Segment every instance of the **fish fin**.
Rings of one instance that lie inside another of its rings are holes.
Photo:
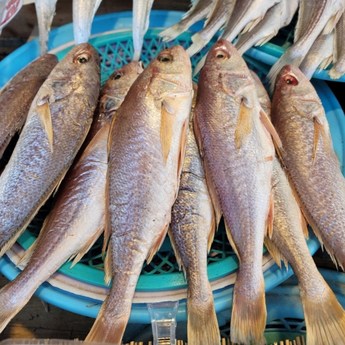
[[[309,237],[308,225],[306,220],[302,212],[302,210],[300,215],[301,219],[301,226],[305,239],[308,239]]]
[[[315,162],[317,150],[320,139],[321,135],[325,141],[326,146],[329,140],[326,135],[325,132],[324,127],[322,123],[316,115],[313,119],[314,125],[314,129],[313,146],[313,150],[312,157],[313,163]]]
[[[255,46],[261,46],[268,42],[269,41],[278,34],[275,31],[274,33],[266,36],[262,38],[255,43]]]
[[[175,117],[170,108],[169,103],[165,101],[163,101],[161,107],[161,120],[160,135],[162,151],[164,163],[166,163],[170,150],[172,141],[173,129],[173,125],[175,121]]]
[[[177,177],[179,181],[181,174],[185,157],[186,148],[187,132],[189,128],[188,123],[189,125],[189,119],[187,119],[182,126],[180,142],[180,147],[178,159],[177,172]],[[177,198],[178,191],[177,189],[176,196]]]
[[[238,271],[233,294],[233,303],[231,319],[230,332],[232,342],[237,344],[251,344],[262,345],[266,344],[264,336],[264,332],[266,324],[266,318],[267,316],[265,298],[264,282],[263,277],[257,285],[254,293],[248,294],[248,283],[246,277],[242,272],[240,267]]]
[[[231,246],[237,256],[240,262],[241,260],[239,253],[239,252],[235,243],[232,236],[230,227],[227,224],[226,220],[224,218],[224,222],[227,236]]]
[[[36,241],[27,249],[22,257],[18,261],[16,266],[22,270],[26,267],[32,256],[34,252],[37,245],[37,240],[38,242],[37,238]]]
[[[109,285],[111,281],[112,277],[112,262],[111,258],[112,254],[111,242],[108,246],[107,252],[102,254],[104,255],[104,280],[107,285]]]
[[[326,58],[322,60],[322,61],[318,67],[318,68],[323,70],[328,68],[328,66],[332,63],[333,59],[333,56],[330,56]]]
[[[341,16],[343,12],[344,11],[339,11],[331,17],[328,21],[323,30],[321,33],[321,34],[325,35],[329,34],[333,31]]]
[[[51,152],[53,152],[53,129],[51,115],[49,103],[49,96],[46,96],[37,102],[37,113],[47,137],[49,144]]]
[[[80,251],[72,256],[70,260],[73,259],[70,268],[73,268],[82,258],[90,249],[92,246],[100,236],[104,229],[103,223],[102,225],[100,225],[93,235],[84,245],[80,250]]]
[[[266,232],[267,230],[266,236],[271,239],[273,234],[273,230],[274,214],[274,193],[272,190],[270,197],[269,205],[269,209],[267,217],[266,225]]]
[[[169,223],[165,225],[156,240],[156,241],[150,249],[146,260],[147,262],[147,264],[149,264],[154,256],[157,252],[161,246],[164,240],[168,230],[169,224]]]
[[[261,109],[260,112],[260,119],[262,123],[271,136],[279,158],[281,158],[281,153],[283,149],[282,146],[282,142],[279,136],[270,119],[268,115]]]
[[[317,298],[316,299],[314,294],[309,294],[306,292],[301,291],[301,299],[304,311],[307,333],[307,344],[318,345],[322,345],[345,344],[345,312],[331,289],[327,286],[322,295]]]
[[[212,292],[210,285],[209,288],[209,294],[208,298],[192,298],[190,292],[188,292],[187,305],[187,334],[188,344],[193,345],[211,345],[220,344],[220,334],[217,317],[215,310]]]
[[[288,262],[286,258],[284,257],[282,253],[271,239],[267,237],[265,237],[264,242],[266,248],[270,254],[273,259],[279,267],[281,270],[282,266],[282,261],[287,269],[288,267]]]
[[[197,75],[203,67],[205,63],[207,55],[206,53],[199,61],[196,65],[193,72],[193,77]]]
[[[173,232],[172,232],[170,227],[169,226],[168,233],[170,239],[171,245],[173,249],[175,256],[179,269],[179,270],[183,269],[185,275],[186,275],[185,271],[180,254],[177,247],[174,237]]]
[[[236,126],[235,133],[235,144],[237,149],[240,149],[242,145],[244,140],[251,132],[253,128],[252,118],[251,114],[252,108],[246,104],[244,98],[241,102],[240,107],[239,114]]]
[[[111,233],[110,215],[109,208],[109,168],[107,171],[106,182],[106,184],[105,189],[106,187],[105,196],[105,204],[106,206],[104,212],[104,234],[102,250],[102,255],[104,256],[110,241]]]
[[[105,309],[107,298],[102,306],[98,315],[92,327],[84,341],[86,343],[106,343],[114,345],[122,345],[122,338],[126,328],[128,321],[127,315],[122,315],[115,318],[110,318],[105,315]]]
[[[213,243],[215,234],[218,227],[218,224],[216,224],[216,219],[215,212],[213,212],[212,218],[209,231],[208,234],[208,239],[207,252],[209,253],[211,249],[212,243]],[[212,201],[211,202],[212,204]]]
[[[244,28],[241,33],[242,34],[247,33],[245,32],[250,32],[263,18],[263,16],[260,17],[255,19],[248,23]]]

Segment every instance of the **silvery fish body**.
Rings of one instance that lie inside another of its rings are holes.
[[[96,106],[100,88],[99,63],[98,54],[93,47],[88,44],[81,44],[72,49],[63,60],[58,63],[39,90],[33,101],[24,127],[10,160],[0,178],[0,257],[13,244],[64,177],[86,136],[91,124],[93,112]]]
[[[44,81],[58,62],[56,56],[51,54],[46,54],[31,63],[26,67],[15,75],[5,86],[1,91],[0,96],[0,159],[14,134],[20,130],[24,124],[33,99]]]
[[[95,322],[85,341],[108,342],[120,345],[129,317],[135,288],[145,259],[149,262],[160,246],[166,234],[171,217],[171,209],[177,195],[185,148],[186,136],[193,92],[191,74],[191,64],[188,56],[182,47],[176,46],[161,52],[150,64],[133,84],[119,110],[119,123],[115,120],[110,136],[110,145],[108,179],[109,187],[108,195],[109,227],[106,231],[106,238],[109,238],[108,259],[111,263],[113,280],[110,292],[103,304]]]
[[[67,260],[74,257],[73,266],[85,254],[103,232],[105,224],[105,197],[108,154],[107,145],[111,119],[122,102],[129,88],[141,71],[141,67],[136,63],[131,63],[113,74],[107,82],[102,91],[100,108],[103,113],[97,118],[102,118],[101,125],[90,140],[82,155],[69,171],[63,182],[62,186],[58,191],[54,205],[43,226],[35,243],[26,253],[20,264],[26,267],[15,279],[0,290],[0,302],[2,306],[0,313],[0,333],[8,323],[25,305],[40,285],[45,281]],[[112,79],[121,73],[121,79]],[[111,107],[108,108],[109,97],[111,101]]]
[[[228,41],[220,40],[210,50],[199,78],[197,100],[194,115],[194,129],[204,163],[206,178],[218,219],[223,214],[229,239],[239,259],[239,268],[234,289],[233,305],[231,321],[231,340],[235,343],[264,343],[263,333],[265,328],[266,318],[264,283],[262,271],[262,251],[263,241],[270,210],[272,164],[274,153],[274,147],[270,136],[264,125],[265,117],[256,94],[255,85],[246,64],[234,47]]]
[[[345,202],[345,181],[340,169],[339,161],[333,149],[328,122],[321,102],[313,86],[300,70],[294,66],[285,66],[278,77],[272,104],[272,121],[279,134],[283,144],[282,158],[306,219],[335,262],[345,269],[345,210],[343,206]]]

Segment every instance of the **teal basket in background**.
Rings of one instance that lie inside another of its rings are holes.
[[[66,310],[95,318],[109,288],[104,284],[103,261],[101,255],[101,241],[98,241],[82,260],[71,269],[69,263],[64,264],[56,274],[39,288],[36,295],[45,301]],[[166,300],[180,300],[177,321],[186,320],[186,282],[183,275],[178,269],[168,238],[150,265],[144,266],[138,283],[130,320],[131,323],[150,323],[150,318],[145,303]],[[102,83],[115,70],[130,61],[133,53],[131,28],[132,20],[131,11],[98,16],[94,20],[90,42],[97,48],[101,57]],[[208,273],[214,293],[215,306],[218,313],[231,307],[232,291],[238,265],[238,261],[228,242],[224,229],[221,227],[217,233],[208,258]],[[182,12],[166,11],[152,11],[149,30],[145,38],[142,57],[145,66],[163,49],[174,44],[180,44],[187,48],[191,42],[191,31],[181,35],[174,42],[167,44],[161,41],[157,34],[161,29],[177,22],[181,18]],[[325,108],[330,125],[334,146],[344,172],[344,152],[345,129],[344,114],[338,102],[324,81],[316,80],[314,84]],[[49,200],[7,255],[0,259],[0,271],[9,279],[14,279],[19,272],[16,264],[23,253],[35,240],[45,216],[49,211],[50,207]],[[39,55],[39,40],[35,39],[21,47],[0,62],[0,88],[16,73]],[[50,52],[56,53],[60,60],[73,46],[73,32],[72,25],[68,24],[52,31],[48,45]],[[264,249],[264,263],[263,267],[266,290],[271,290],[292,275],[291,268],[280,270]],[[264,78],[269,66],[247,56],[248,65]],[[309,250],[313,254],[319,247],[319,243],[312,235],[308,241]],[[210,45],[192,58],[193,67],[201,59]],[[200,22],[191,29],[196,30],[202,26]]]

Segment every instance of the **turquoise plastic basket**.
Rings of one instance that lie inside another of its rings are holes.
[[[104,283],[103,264],[99,240],[83,260],[71,269],[69,263],[64,264],[56,274],[39,288],[36,294],[45,301],[66,310],[95,318],[109,288]],[[130,320],[131,323],[149,323],[150,319],[146,306],[147,302],[167,300],[180,300],[177,320],[186,320],[186,282],[182,273],[178,269],[168,238],[151,264],[144,267],[138,283]],[[97,48],[101,56],[102,66],[102,81],[106,80],[113,70],[130,61],[133,54],[131,30],[132,16],[130,11],[99,16],[94,20],[90,42]],[[220,229],[217,234],[208,259],[208,271],[214,294],[216,311],[220,312],[231,306],[232,290],[238,265],[238,261],[227,240],[224,230]],[[187,48],[191,42],[191,32],[183,33],[174,43],[164,44],[157,35],[160,30],[178,21],[181,16],[181,12],[165,11],[153,11],[151,15],[150,29],[145,37],[142,59],[146,65],[162,49],[173,44],[180,44]],[[345,132],[344,113],[331,91],[323,81],[315,81],[315,87],[326,109],[335,148],[343,170]],[[12,249],[0,261],[0,271],[9,279],[14,279],[19,272],[15,265],[21,255],[34,241],[50,206],[48,201]],[[39,55],[39,45],[37,40],[33,40],[20,48],[0,62],[0,86],[4,85],[13,75]],[[52,31],[48,46],[50,51],[55,53],[61,59],[73,45],[73,34],[72,25],[68,24]],[[292,275],[291,269],[281,271],[268,254],[264,251],[264,271],[266,291],[270,290]],[[268,66],[249,58],[247,63],[263,77],[267,71]],[[308,242],[309,249],[312,254],[320,247],[318,241],[312,236]],[[198,62],[208,48],[207,47],[191,59],[193,66]],[[198,24],[191,29],[198,29]]]

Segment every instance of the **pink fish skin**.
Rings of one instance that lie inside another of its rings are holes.
[[[198,85],[198,93],[194,116],[194,130],[204,163],[207,182],[218,217],[223,214],[229,239],[239,258],[239,269],[234,289],[233,305],[231,321],[231,340],[235,343],[248,343],[265,344],[263,333],[265,328],[266,318],[264,283],[262,271],[262,249],[267,220],[270,212],[272,161],[274,154],[274,147],[271,138],[262,121],[265,115],[262,110],[257,96],[254,81],[246,64],[234,46],[227,41],[221,39],[211,48],[201,73]]]

